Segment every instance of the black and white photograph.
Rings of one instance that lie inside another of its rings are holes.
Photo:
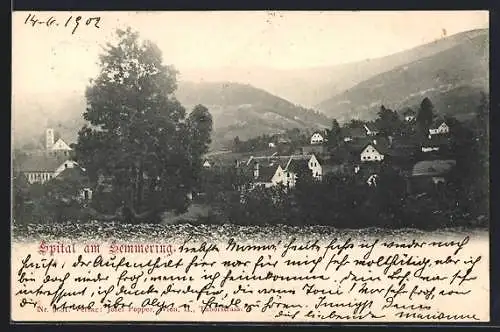
[[[294,323],[409,322],[486,322],[490,320],[489,275],[490,174],[489,169],[489,13],[485,11],[171,11],[73,12],[17,11],[12,15],[12,213],[11,319],[15,321],[279,322]]]

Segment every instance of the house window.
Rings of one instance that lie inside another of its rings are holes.
[[[64,164],[65,168],[68,168],[68,165],[66,163]]]

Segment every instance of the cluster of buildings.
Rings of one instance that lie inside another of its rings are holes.
[[[87,177],[85,169],[81,167],[74,159],[73,154],[73,150],[59,134],[52,128],[46,128],[44,138],[44,144],[31,150],[22,151],[23,153],[15,158],[13,165],[14,174],[19,175],[28,185],[39,184],[44,184],[50,181],[71,181],[80,185],[80,199],[90,200],[92,195],[92,190]]]
[[[332,149],[327,143],[327,133],[319,131],[312,133],[309,143],[289,155],[280,155],[276,152],[267,154],[239,156],[236,160],[221,154],[225,160],[221,162],[216,155],[203,161],[203,167],[208,169],[219,166],[228,167],[236,167],[243,170],[251,179],[252,187],[262,186],[268,188],[282,184],[287,188],[293,188],[301,176],[307,176],[320,183],[329,174],[353,176],[359,182],[371,187],[376,186],[382,163],[389,163],[407,180],[407,190],[411,192],[426,190],[430,187],[445,183],[447,174],[452,170],[456,163],[449,149],[450,144],[449,127],[445,120],[437,119],[429,130],[428,136],[422,139],[411,135],[394,137],[381,135],[372,124],[366,124],[359,127],[341,129],[341,143]],[[80,185],[80,199],[90,200],[92,196],[92,188],[85,171],[73,158],[73,150],[59,134],[49,127],[45,132],[43,148],[27,151],[13,163],[14,173],[20,175],[29,185],[46,183],[50,181],[71,181]],[[405,113],[403,118],[409,123],[415,123],[415,114]],[[269,144],[270,149],[276,146]]]
[[[439,118],[432,124],[427,137],[421,138],[414,135],[392,137],[383,135],[371,124],[366,124],[359,127],[341,129],[341,142],[338,147],[330,148],[327,143],[327,133],[319,131],[313,133],[310,137],[309,143],[290,155],[280,155],[276,152],[269,154],[254,155],[246,158],[234,161],[226,157],[226,166],[235,166],[243,169],[251,176],[253,187],[260,186],[268,188],[281,184],[288,188],[294,187],[299,177],[306,174],[316,181],[322,181],[328,174],[345,175],[353,176],[358,182],[370,186],[376,186],[383,163],[388,163],[406,179],[408,193],[414,193],[427,190],[446,182],[447,176],[456,164],[453,156],[450,151],[450,129],[445,120]],[[208,168],[223,166],[223,162],[214,157],[205,159],[203,166]],[[404,114],[404,120],[415,126],[415,114],[409,112]]]

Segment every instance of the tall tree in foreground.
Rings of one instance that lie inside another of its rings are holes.
[[[191,174],[194,156],[207,139],[206,135],[197,136],[193,134],[193,121],[186,121],[186,111],[173,96],[176,86],[176,72],[174,68],[162,65],[162,56],[158,46],[148,41],[140,41],[138,33],[128,30],[117,30],[118,43],[108,44],[104,53],[100,57],[100,73],[86,90],[87,108],[82,117],[89,123],[80,130],[76,149],[77,159],[88,171],[90,176],[95,180],[100,176],[112,178],[113,194],[119,197],[129,216],[144,219],[165,209],[182,209],[185,205],[179,190],[187,190],[192,183]]]

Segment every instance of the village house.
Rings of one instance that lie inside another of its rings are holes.
[[[253,166],[253,181],[252,183],[254,187],[261,186],[268,188],[275,186],[279,184],[284,184],[284,171],[280,165],[262,165],[258,162],[255,162]]]
[[[296,184],[298,178],[302,172],[306,172],[310,173],[313,179],[317,181],[321,181],[323,176],[323,172],[321,164],[317,157],[313,154],[314,155],[299,155],[291,156],[285,168],[287,180],[285,182],[288,187],[294,187]]]
[[[448,134],[450,129],[449,127],[444,120],[440,119],[438,119],[434,121],[429,129],[429,136],[435,135],[439,135]]]
[[[377,141],[375,140],[374,139],[373,143],[368,143],[362,150],[360,154],[360,161],[363,162],[367,162],[380,161],[384,160],[384,155],[381,151],[383,150],[378,146],[377,145]]]
[[[312,145],[319,144],[323,144],[325,140],[325,139],[322,133],[318,132],[314,132],[311,137],[310,140],[310,144]]]
[[[16,171],[24,175],[30,184],[37,183],[42,184],[56,177],[66,169],[71,168],[78,167],[78,164],[74,161],[63,156],[57,155],[29,155],[20,162],[16,167]]]
[[[267,188],[281,184],[282,184],[286,187],[291,188],[295,186],[298,176],[304,172],[309,172],[314,180],[321,181],[323,173],[321,163],[315,155],[303,155],[279,156],[260,157],[252,157],[247,161],[246,166],[252,168],[253,172],[253,186],[263,186]]]

